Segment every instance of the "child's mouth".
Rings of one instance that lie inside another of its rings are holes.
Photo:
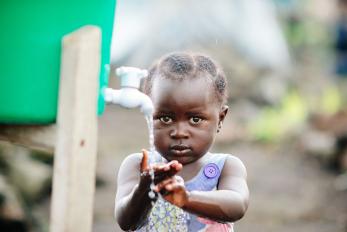
[[[186,154],[190,152],[191,150],[192,149],[188,146],[184,145],[172,145],[174,146],[170,146],[170,151],[171,151],[173,155],[177,155],[181,156]]]

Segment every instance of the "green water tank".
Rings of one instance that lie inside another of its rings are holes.
[[[0,28],[1,32],[0,41],[0,123],[25,124],[42,124],[55,122],[57,114],[57,107],[61,50],[61,40],[63,36],[85,25],[95,25],[100,27],[102,31],[102,46],[100,80],[100,89],[107,85],[107,71],[105,67],[108,65],[110,57],[110,49],[116,0],[0,0]],[[98,114],[102,113],[104,109],[104,99],[99,93]]]

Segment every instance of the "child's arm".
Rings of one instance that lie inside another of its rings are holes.
[[[167,192],[164,198],[170,202],[192,213],[218,221],[225,222],[232,222],[238,220],[243,217],[248,207],[249,193],[246,181],[247,173],[246,175],[246,170],[243,164],[237,157],[229,156],[226,161],[221,175],[217,191],[197,191],[187,192],[183,183],[174,178],[170,178],[170,180],[165,180],[157,185],[156,191],[163,191],[164,188]]]
[[[146,151],[143,151],[143,154],[134,154],[127,157],[123,162],[118,173],[117,190],[115,205],[115,212],[118,223],[123,230],[134,230],[140,227],[145,221],[151,208],[151,200],[148,196],[150,189],[151,178],[148,173],[149,168],[147,166],[148,155]],[[167,164],[158,164],[153,167],[155,172],[155,184],[176,174],[183,167],[177,161],[173,161]],[[147,175],[139,175],[144,172]]]
[[[140,168],[143,158],[141,154],[132,154],[125,159],[120,167],[118,174],[117,183],[117,191],[115,205],[115,212],[118,223],[123,230],[132,230],[136,229],[143,220],[143,219],[150,209],[150,200],[148,197],[149,188],[146,188],[149,186],[139,185],[140,179]]]

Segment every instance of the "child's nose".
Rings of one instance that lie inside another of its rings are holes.
[[[189,134],[187,128],[184,124],[185,123],[176,123],[176,124],[170,132],[170,137],[174,139],[177,139],[188,138]]]

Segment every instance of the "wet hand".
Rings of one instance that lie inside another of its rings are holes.
[[[154,189],[155,191],[159,193],[159,192],[162,193],[163,198],[172,204],[177,206],[179,207],[183,207],[188,201],[188,192],[187,192],[185,187],[183,178],[179,176],[172,176],[171,178],[164,180],[156,185]]]
[[[151,182],[150,170],[152,167],[154,174],[154,184],[158,184],[164,180],[169,178],[173,176],[179,172],[182,168],[182,164],[175,160],[171,161],[168,163],[156,163],[151,165],[151,167],[148,166],[149,155],[147,150],[144,149],[142,150],[143,156],[141,163],[140,172],[141,172],[140,185],[149,187],[149,186]]]

